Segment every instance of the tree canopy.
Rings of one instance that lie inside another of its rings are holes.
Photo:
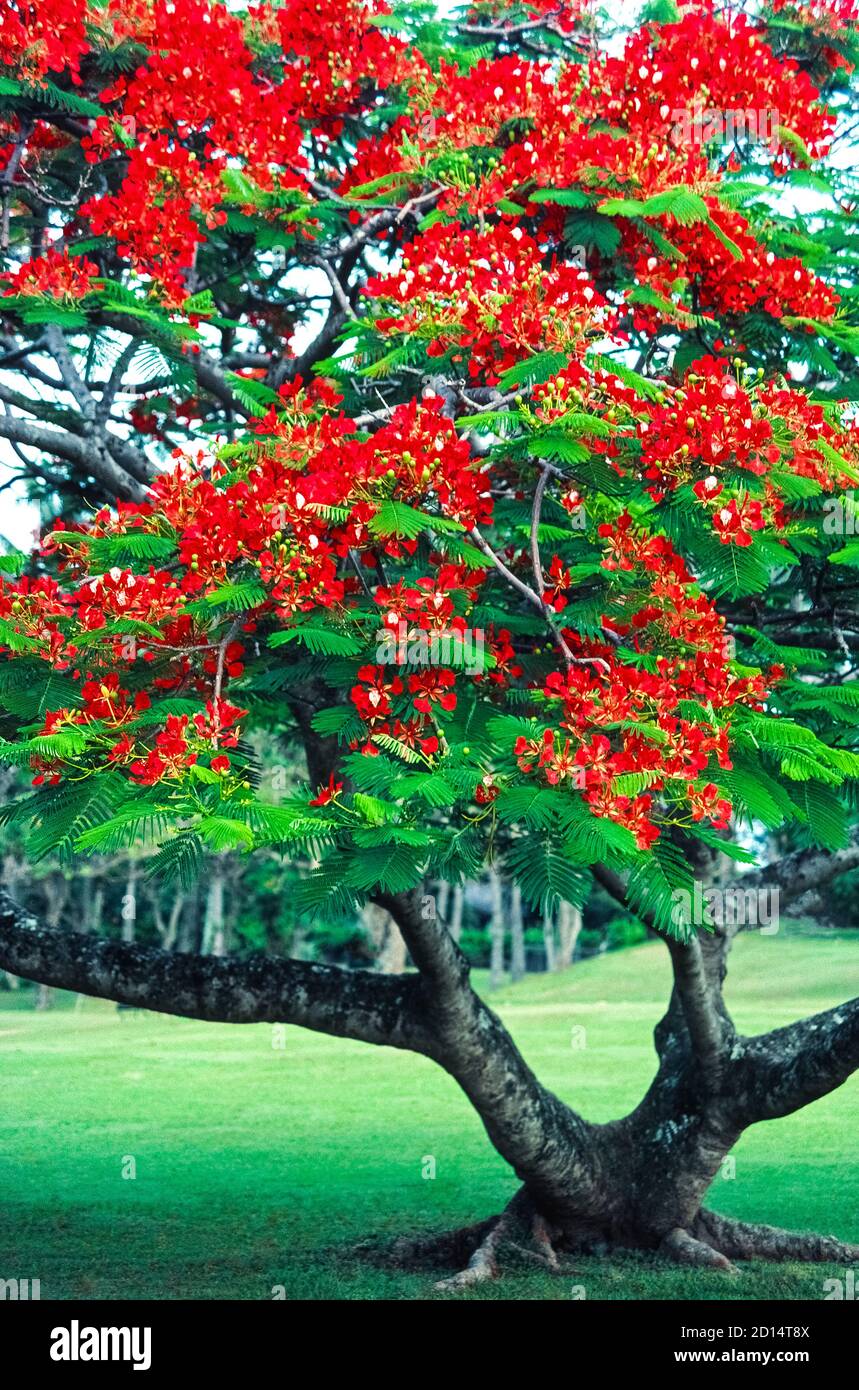
[[[5,661],[0,694],[23,736],[2,754],[33,768],[36,790],[14,810],[72,853],[156,838],[160,872],[193,877],[203,848],[314,850],[307,902],[410,890],[427,874],[466,875],[499,849],[530,902],[583,901],[597,862],[629,872],[628,899],[683,936],[671,892],[689,883],[688,844],[731,845],[719,832],[752,820],[795,827],[812,844],[843,850],[857,778],[854,579],[859,550],[830,510],[859,479],[855,397],[855,224],[846,173],[825,163],[857,49],[850,4],[774,5],[753,17],[704,4],[657,5],[609,56],[589,4],[490,6],[439,18],[427,5],[291,4],[234,12],[219,3],[64,3],[5,9],[4,376],[0,433],[62,505],[35,561],[7,557],[0,604]],[[259,785],[246,735],[256,724],[299,733],[311,747],[311,792],[275,801]]]

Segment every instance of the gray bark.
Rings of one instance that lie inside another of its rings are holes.
[[[203,933],[202,951],[203,955],[223,956],[225,952],[224,878],[223,864],[217,859],[211,864],[207,894]]]

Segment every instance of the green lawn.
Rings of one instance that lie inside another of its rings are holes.
[[[0,1002],[0,1277],[40,1278],[43,1298],[268,1299],[279,1284],[290,1298],[426,1298],[432,1295],[432,1274],[383,1271],[351,1249],[361,1238],[459,1225],[496,1212],[515,1189],[515,1179],[485,1138],[478,1120],[450,1078],[422,1058],[287,1028],[284,1049],[273,1048],[273,1028],[214,1026],[152,1015],[118,1014],[110,1004],[62,999],[51,1013],[37,1014],[7,993]],[[596,1121],[619,1115],[638,1100],[654,1068],[651,1031],[667,997],[667,955],[656,942],[578,965],[562,976],[533,976],[495,996],[500,1012],[542,1080]],[[736,1175],[715,1180],[710,1204],[734,1215],[859,1239],[859,1174],[855,1161],[859,1084],[856,1078],[831,1096],[793,1117],[747,1132],[735,1151]],[[733,952],[728,999],[741,1030],[759,1031],[838,1002],[859,990],[859,940],[845,933],[816,939],[784,934],[742,938]],[[587,1298],[819,1298],[831,1268],[753,1265],[734,1276],[673,1270],[648,1257],[576,1260]],[[522,1267],[468,1298],[570,1299],[572,1281]],[[136,1179],[121,1176],[126,1155],[136,1161]],[[423,1178],[425,1156],[435,1158],[436,1178]]]

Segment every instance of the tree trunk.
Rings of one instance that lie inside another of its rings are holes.
[[[180,920],[179,930],[176,942],[176,951],[183,954],[196,952],[200,947],[202,936],[200,924],[200,911],[201,897],[199,884],[195,884],[186,898]]]
[[[81,931],[87,934],[100,932],[103,912],[104,896],[104,888],[101,878],[96,879],[92,871],[83,873],[81,881]],[[83,1007],[86,996],[79,992],[75,1001],[75,1010],[80,1011]]]
[[[546,968],[548,972],[553,972],[556,968],[556,956],[555,927],[552,906],[547,904],[544,912],[543,929],[543,936],[546,959]]]
[[[558,946],[555,964],[556,970],[564,970],[572,964],[578,938],[582,925],[582,918],[581,911],[562,899],[558,908]]]
[[[19,881],[23,873],[23,868],[20,860],[11,854],[4,855],[2,868],[3,876],[3,883],[9,892],[17,893]],[[4,971],[3,975],[9,990],[17,990],[20,986],[20,979],[9,971]]]
[[[61,872],[52,872],[44,879],[43,886],[46,903],[46,922],[49,929],[55,931],[59,929],[69,890],[69,883]],[[45,1011],[51,1008],[54,1000],[54,991],[49,984],[42,982],[37,989],[34,1006],[37,1011]]]
[[[223,865],[217,859],[211,866],[207,895],[203,934],[202,954],[219,957],[225,954],[224,880]]]
[[[125,890],[122,901],[121,916],[121,940],[126,943],[133,943],[136,935],[137,903],[137,886],[139,869],[136,861],[133,858],[129,860]]]
[[[448,881],[444,880],[440,880],[437,886],[436,903],[436,909],[441,920],[447,924],[448,918],[450,899],[450,885]]]
[[[510,909],[511,945],[510,978],[512,983],[519,982],[526,974],[526,962],[521,888],[518,883],[514,883],[511,888],[511,905]]]
[[[164,950],[172,950],[176,947],[179,925],[182,917],[185,901],[185,896],[177,891],[171,906],[162,942]]]
[[[407,951],[406,944],[396,923],[388,911],[375,903],[367,903],[363,909],[362,916],[364,926],[372,946],[376,967],[382,974],[400,974],[406,969]]]

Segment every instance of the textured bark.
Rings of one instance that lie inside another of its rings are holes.
[[[243,960],[168,952],[102,940],[80,933],[55,933],[42,927],[0,889],[0,963],[25,978],[129,1005],[204,1020],[234,1023],[273,1022],[294,1023],[318,1031],[432,1054],[432,1039],[422,1021],[421,983],[414,975],[391,980],[367,971],[345,971],[323,965],[260,955]]]

